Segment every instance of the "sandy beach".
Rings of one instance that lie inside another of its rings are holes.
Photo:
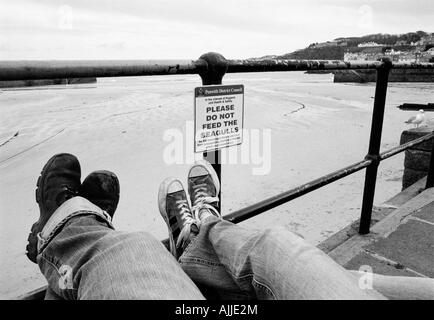
[[[81,162],[83,178],[93,170],[106,169],[115,172],[119,176],[121,187],[121,199],[113,222],[118,229],[131,231],[146,230],[159,239],[167,238],[167,229],[158,211],[157,196],[159,183],[168,176],[181,177],[185,182],[189,164],[167,164],[162,160],[167,143],[163,138],[167,129],[173,128],[185,133],[189,124],[193,119],[193,89],[201,84],[199,76],[166,76],[98,79],[97,84],[88,84],[0,90],[0,299],[12,298],[43,285],[45,281],[37,266],[29,261],[25,255],[26,240],[31,226],[38,217],[38,208],[34,197],[36,180],[45,162],[54,154],[64,152],[75,154]],[[222,213],[226,214],[244,206],[286,190],[361,160],[367,154],[375,84],[334,84],[331,75],[307,75],[301,72],[277,73],[227,74],[223,80],[224,84],[245,84],[245,127],[253,129],[269,128],[271,132],[271,146],[270,171],[263,175],[254,175],[251,171],[259,165],[253,163],[224,165],[222,169]],[[362,171],[243,223],[248,227],[261,228],[280,225],[300,234],[313,244],[317,244],[359,217],[364,176]],[[403,103],[426,103],[434,101],[434,83],[390,83],[388,92],[381,150],[398,145],[401,132],[408,127],[403,122],[415,113],[401,111],[395,107]],[[379,171],[375,203],[381,203],[400,191],[403,168],[403,154],[382,162]],[[185,159],[191,159],[193,154],[192,144],[186,144]],[[427,113],[428,121],[434,121],[434,114]]]

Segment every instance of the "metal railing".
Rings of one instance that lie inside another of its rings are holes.
[[[393,63],[389,60],[348,62],[337,60],[299,60],[273,59],[259,60],[255,59],[239,60],[227,60],[221,55],[217,53],[208,53],[203,55],[197,60],[139,60],[123,61],[119,60],[107,61],[0,61],[0,81],[68,78],[140,76],[154,75],[199,74],[202,79],[203,85],[220,85],[225,73],[284,71],[332,70],[376,69],[377,76],[369,145],[367,156],[361,161],[292,189],[243,208],[224,216],[224,219],[237,223],[257,215],[345,177],[366,168],[366,173],[359,230],[360,234],[369,234],[378,168],[380,162],[409,148],[433,138],[434,132],[384,152],[380,154],[380,148],[388,80],[390,69],[434,69],[434,63]],[[215,151],[203,154],[210,161],[221,180],[220,152]],[[434,138],[426,187],[434,187]]]

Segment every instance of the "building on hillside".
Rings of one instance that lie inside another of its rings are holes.
[[[419,61],[422,62],[430,62],[430,60],[434,58],[434,47],[426,51],[420,53]]]
[[[434,57],[434,48],[432,48],[424,52],[418,51],[402,51],[391,49],[387,50],[383,53],[382,51],[366,50],[362,52],[344,52],[344,61],[375,61],[385,56],[389,58],[394,62],[405,62],[409,63],[418,62],[427,62]]]
[[[384,55],[388,57],[394,62],[399,62],[400,55],[402,52],[398,50],[394,50],[393,48],[391,49],[385,50]]]
[[[419,58],[420,52],[416,51],[417,52],[404,52],[400,53],[399,58],[399,62],[418,62]]]
[[[358,44],[358,47],[381,47],[386,45],[375,43],[377,42],[369,41],[371,42],[366,42]]]

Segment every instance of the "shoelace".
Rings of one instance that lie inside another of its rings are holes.
[[[190,235],[191,231],[191,226],[193,223],[197,225],[198,229],[199,228],[200,222],[193,218],[186,199],[180,199],[175,202],[177,206],[177,207],[180,211],[181,219],[182,220],[184,225],[182,229],[181,230],[176,243],[176,247],[178,248],[186,241],[187,241]]]
[[[207,191],[207,183],[197,184],[197,185],[193,186],[194,201],[192,210],[195,218],[200,221],[199,216],[201,209],[208,209],[214,216],[220,217],[220,213],[216,210],[214,206],[210,205],[213,203],[219,202],[219,198],[210,196]]]

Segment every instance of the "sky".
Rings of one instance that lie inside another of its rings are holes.
[[[197,59],[201,54],[212,51],[220,53],[230,59],[256,57],[267,55],[282,54],[306,47],[311,43],[331,40],[340,37],[382,33],[397,34],[420,30],[434,33],[434,0],[223,0],[63,0],[0,0],[0,60],[89,59]]]

